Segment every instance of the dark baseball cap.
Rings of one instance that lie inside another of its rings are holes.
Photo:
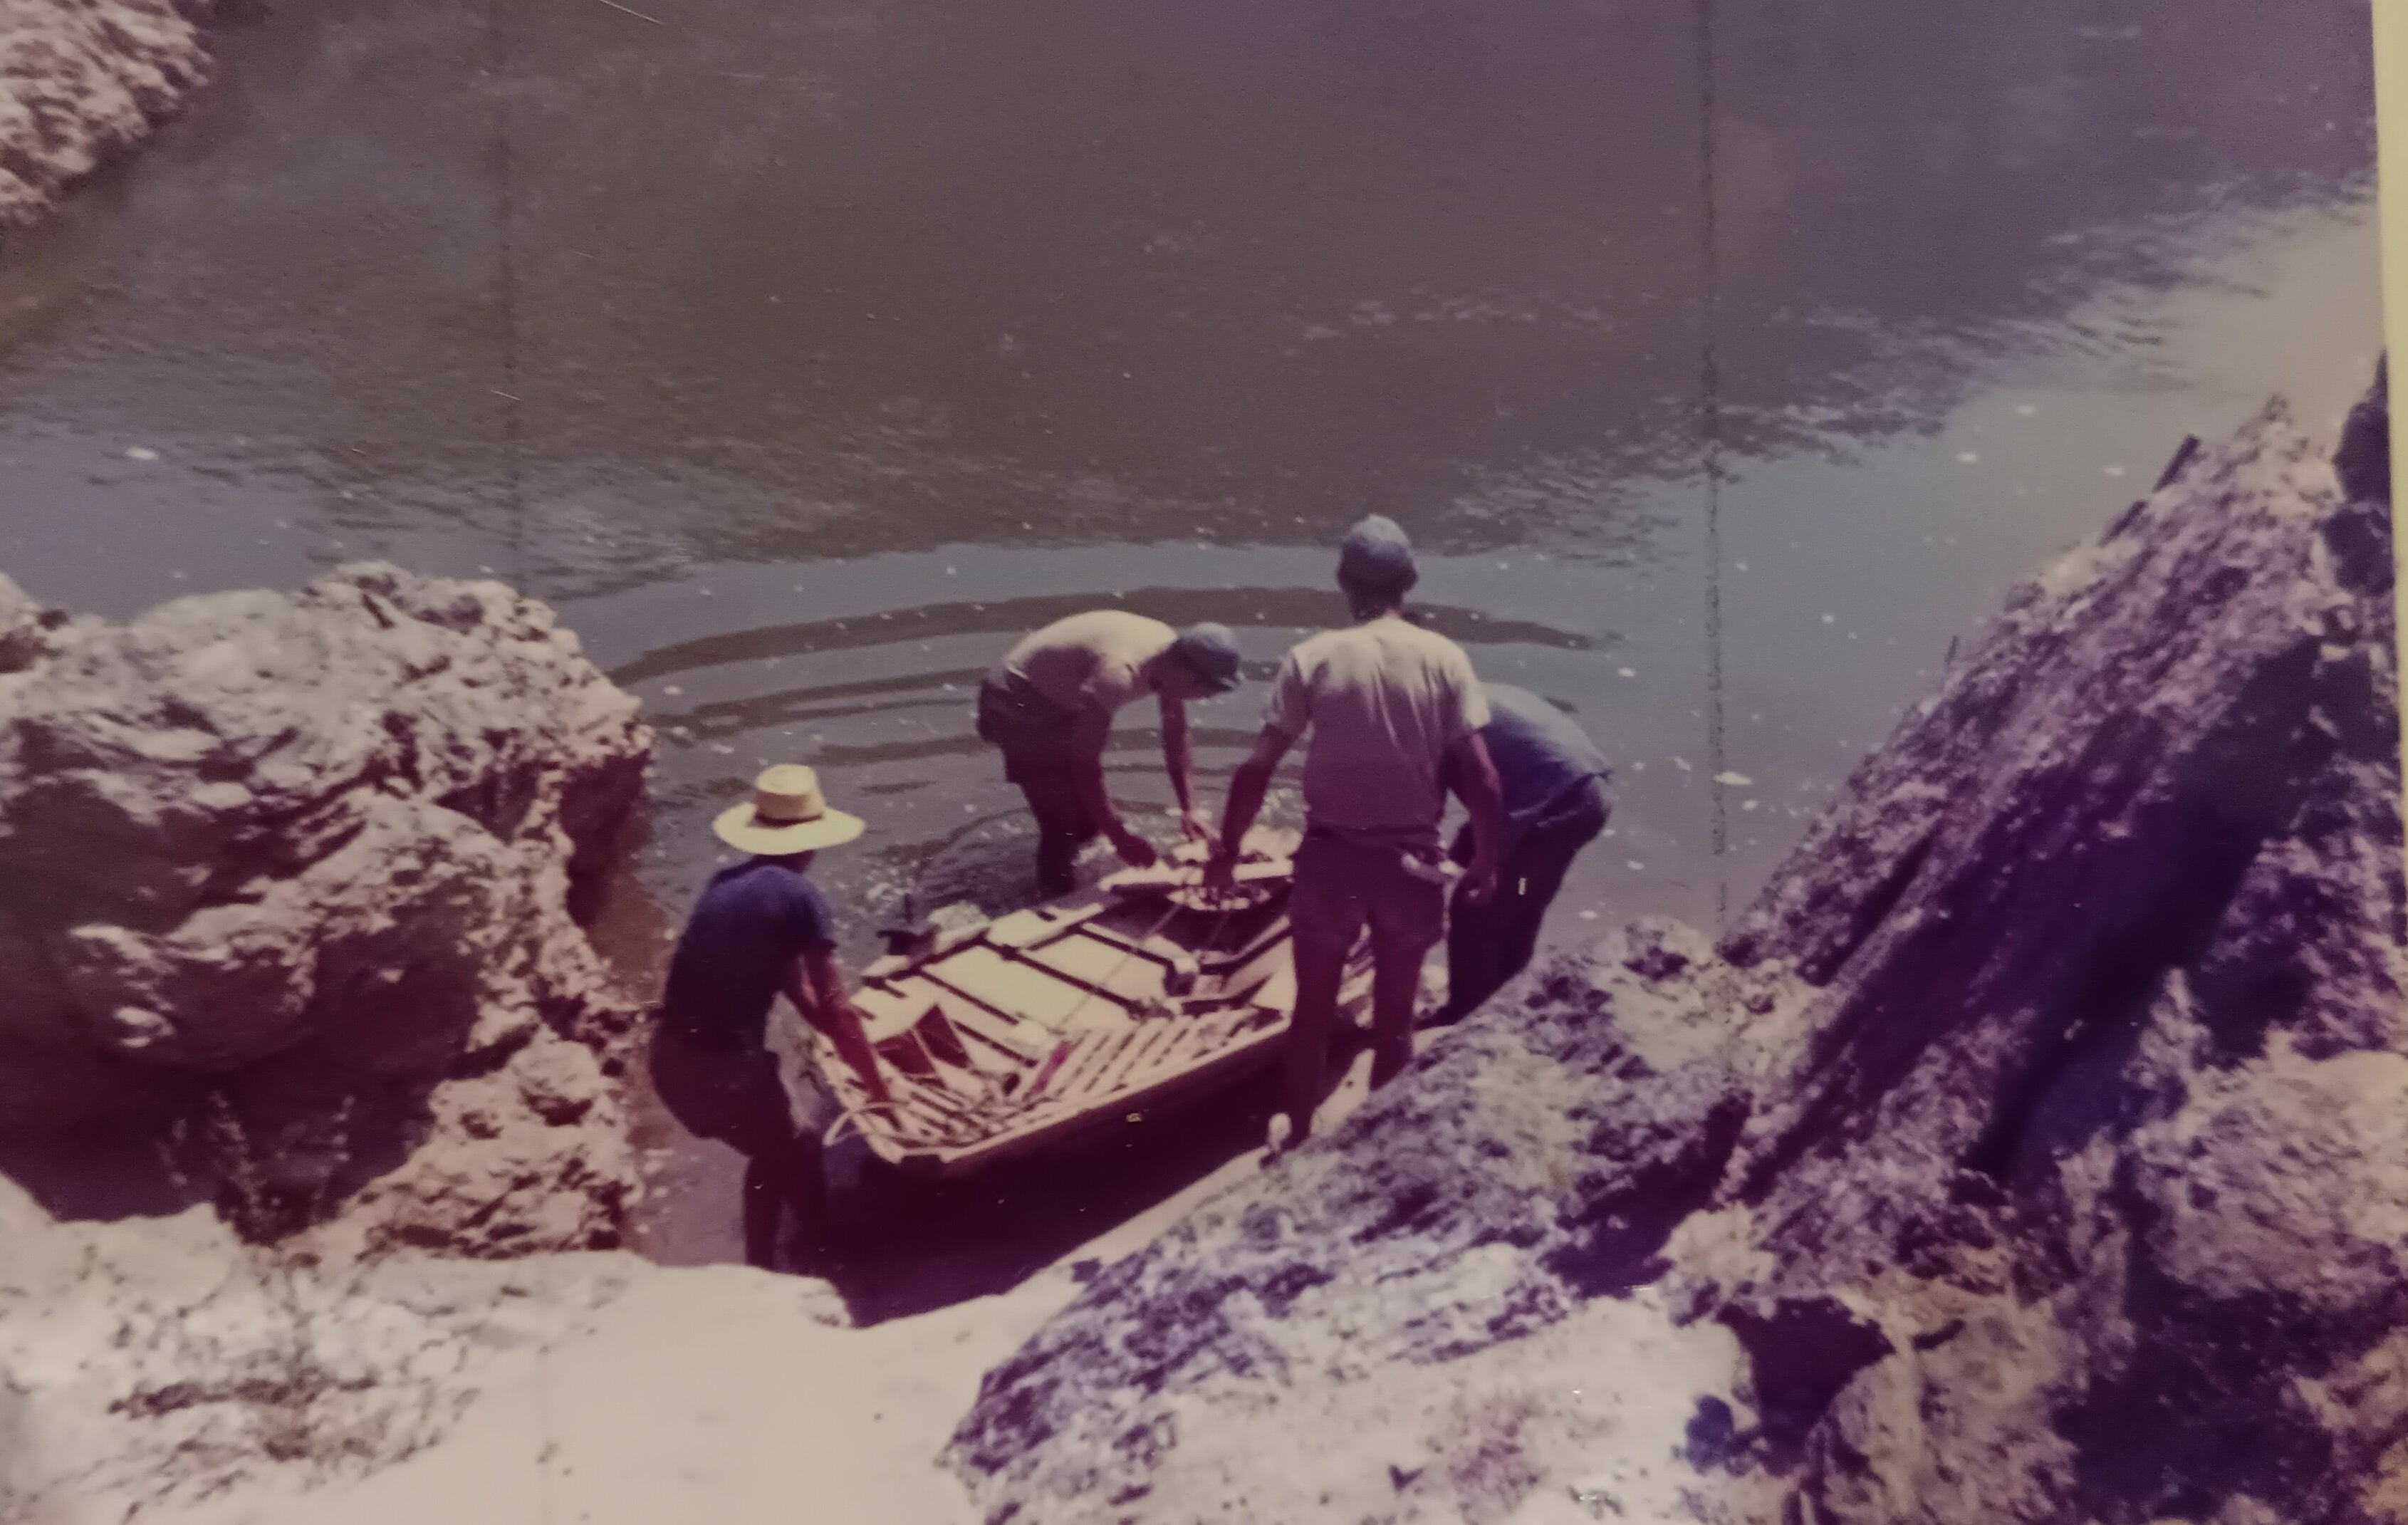
[[[1210,684],[1213,693],[1226,693],[1239,684],[1242,658],[1230,631],[1221,624],[1200,623],[1178,634],[1170,651],[1191,670]]]

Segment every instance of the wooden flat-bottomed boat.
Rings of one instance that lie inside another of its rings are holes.
[[[1295,834],[1261,831],[1250,836],[1233,896],[1215,898],[1201,886],[1201,850],[1189,847],[1155,869],[1117,873],[1091,891],[935,936],[870,966],[854,999],[893,1093],[893,1105],[877,1104],[823,1035],[812,1034],[813,1059],[853,1127],[877,1157],[911,1173],[953,1176],[1139,1117],[1147,1108],[1225,1085],[1276,1059],[1293,1016],[1294,978],[1286,912]],[[1367,949],[1347,971],[1340,1008],[1353,1011],[1368,1000],[1370,977]]]

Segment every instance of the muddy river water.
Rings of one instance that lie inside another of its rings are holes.
[[[1422,604],[1479,666],[1568,705],[1618,766],[1614,832],[1577,866],[1555,933],[1651,910],[1712,923],[1744,898],[2006,586],[2145,490],[2184,433],[2227,430],[2278,390],[2324,427],[2365,381],[2379,344],[2367,7],[2351,1],[2054,0],[1974,7],[1895,0],[1227,0],[1203,7],[1135,0],[299,0],[228,31],[221,82],[182,123],[0,257],[0,567],[49,601],[116,614],[204,589],[293,583],[356,556],[504,578],[551,601],[662,727],[652,816],[605,924],[615,953],[644,970],[717,855],[705,825],[765,761],[809,760],[873,830],[821,869],[867,952],[867,929],[911,886],[929,903],[1013,891],[1028,827],[968,722],[975,674],[1025,627],[1099,602],[1237,627],[1253,681],[1199,713],[1199,760],[1213,797],[1253,728],[1269,666],[1299,633],[1340,617],[1328,582],[1334,537],[1364,511],[1393,513],[1425,549]],[[648,1232],[679,1259],[727,1253],[726,1160],[678,1150]],[[1104,1217],[1240,1145],[1243,1123],[1189,1128],[1149,1170],[1090,1196]],[[1141,719],[1111,759],[1126,799],[1168,798]]]

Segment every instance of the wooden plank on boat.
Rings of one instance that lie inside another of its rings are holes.
[[[919,1123],[923,1133],[937,1137],[951,1132],[969,1119],[968,1112],[959,1106],[939,1104],[932,1098],[915,1091],[898,1095],[897,1104],[904,1116]]]
[[[1137,1035],[1137,1029],[1130,1024],[1115,1031],[1104,1031],[1082,1039],[1057,1075],[1052,1088],[1056,1096],[1070,1097],[1084,1094],[1105,1064]]]
[[[1257,1046],[1227,1050],[1201,1063],[1160,1071],[1137,1080],[1115,1102],[1115,1112],[1140,1111],[1168,1102],[1188,1094],[1212,1086],[1252,1065],[1265,1061],[1271,1056]]]
[[[995,947],[1006,949],[1038,947],[1068,934],[1110,908],[1107,900],[1072,910],[1051,907],[1039,907],[1002,917],[987,926],[985,942]]]
[[[906,1033],[924,1014],[929,1003],[929,996],[898,989],[863,989],[853,992],[853,1002],[865,1017],[865,1036],[875,1045]]]
[[[971,1002],[948,991],[936,995],[936,1011],[952,1026],[967,1055],[969,1070],[980,1074],[996,1076],[1026,1072],[1028,1062],[1029,1048],[1041,1045],[1045,1035],[1033,1029],[996,1029],[997,1033],[1010,1030],[1018,1045],[1006,1050],[1000,1036],[981,1032],[979,1024],[997,1022]]]
[[[1214,1013],[1203,1025],[1203,1043],[1206,1048],[1215,1050],[1226,1046],[1238,1034],[1241,1027],[1251,1019],[1254,1014],[1245,1008],[1232,1008]]]
[[[1159,1058],[1179,1038],[1179,1024],[1167,1020],[1157,1020],[1141,1024],[1131,1041],[1099,1078],[1098,1087],[1107,1092],[1118,1092],[1128,1076]]]
[[[1205,1052],[1194,1024],[1182,1024],[1168,1043],[1159,1045],[1152,1052],[1140,1057],[1118,1081],[1118,1088],[1125,1090],[1147,1084],[1150,1076],[1191,1067]]]
[[[1219,997],[1233,1000],[1256,999],[1251,993],[1261,988],[1281,971],[1292,969],[1292,961],[1284,945],[1267,949],[1257,957],[1223,974],[1214,988]]]
[[[941,1104],[966,1110],[988,1093],[988,1088],[978,1084],[973,1072],[939,1064],[924,1077],[916,1077],[916,1089],[928,1093]]]
[[[1049,1028],[1056,1027],[1086,1002],[1088,992],[1024,959],[1008,958],[993,948],[975,945],[923,970],[924,976],[939,982],[1002,1015]]]
[[[1119,1087],[1125,1091],[1144,1091],[1162,1080],[1197,1068],[1208,1059],[1212,1051],[1210,1046],[1198,1043],[1192,1034],[1184,1036],[1166,1051],[1135,1067],[1119,1080]]]
[[[1165,966],[1099,940],[1080,936],[1060,940],[1024,953],[1022,957],[1053,974],[1125,1006],[1160,998],[1165,988]]]
[[[1201,865],[1191,864],[1157,865],[1147,868],[1124,869],[1103,878],[1096,887],[1113,895],[1150,896],[1184,888],[1197,888],[1203,885],[1205,870]],[[1282,859],[1268,862],[1240,863],[1232,872],[1234,883],[1243,885],[1290,878],[1293,869],[1288,861]]]
[[[1099,1035],[1082,1034],[1063,1040],[1056,1051],[1060,1056],[1058,1064],[1049,1056],[1048,1063],[1052,1069],[1051,1076],[1043,1078],[1041,1094],[1051,1099],[1075,1093],[1077,1073],[1091,1057]]]
[[[1108,1093],[1118,1090],[1128,1076],[1155,1060],[1178,1035],[1179,1024],[1169,1019],[1146,1023],[1096,1080],[1095,1089]]]
[[[1136,935],[1126,930],[1097,922],[1081,928],[1082,941],[1089,941],[1111,947],[1117,958],[1134,957],[1161,969],[1175,967],[1197,959],[1194,951],[1184,944],[1158,934]]]
[[[1127,1113],[1148,1108],[1224,1084],[1240,1072],[1268,1060],[1276,1049],[1268,1032],[1197,1065],[1167,1072],[1161,1080],[1149,1080],[1141,1089],[1125,1090],[1116,1095],[1098,1094],[1076,1104],[1068,1099],[1013,1121],[981,1142],[929,1153],[930,1166],[940,1175],[960,1176],[1039,1149],[1052,1147],[1119,1124]]]
[[[1252,942],[1238,949],[1199,955],[1199,961],[1206,974],[1226,971],[1255,961],[1286,943],[1290,935],[1289,924],[1284,916],[1274,917]]]
[[[1254,987],[1248,999],[1253,1004],[1293,1014],[1296,997],[1296,975],[1292,960],[1273,969],[1260,985]]]
[[[957,1029],[979,1038],[1025,1065],[1039,1062],[1051,1051],[1046,1033],[999,1013],[965,992],[948,990],[956,1000],[949,1005],[947,1014]]]

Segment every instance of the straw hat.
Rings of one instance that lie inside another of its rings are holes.
[[[778,765],[760,773],[752,800],[721,813],[714,823],[714,833],[728,845],[760,856],[778,856],[841,844],[861,836],[866,825],[859,817],[828,808],[814,770],[801,765]]]

